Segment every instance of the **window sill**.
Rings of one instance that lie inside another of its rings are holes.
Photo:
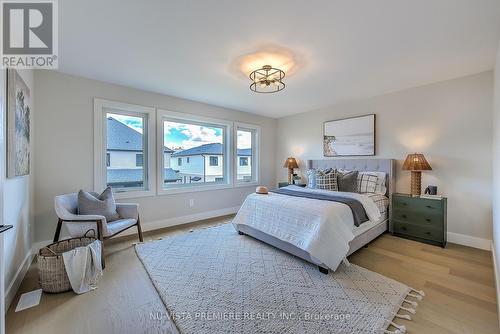
[[[169,189],[165,189],[163,188],[158,190],[158,195],[165,195],[183,193],[188,193],[213,190],[228,189],[233,188],[233,184],[219,184],[217,185],[202,185],[198,186],[180,187],[174,187]]]
[[[135,191],[131,191],[113,192],[115,199],[127,199],[136,198],[147,197],[151,197],[156,195],[155,191],[151,190],[145,191],[147,190],[139,191],[141,190],[137,190]]]
[[[253,181],[251,182],[236,182],[234,186],[236,188],[247,187],[254,186],[258,186],[260,185],[258,181]]]

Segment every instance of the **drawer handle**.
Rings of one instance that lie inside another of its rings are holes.
[[[406,206],[408,204],[405,202],[400,203],[404,206]]]
[[[434,208],[430,205],[426,205],[427,208],[431,209]]]
[[[407,218],[407,216],[408,215],[404,214],[400,216],[403,218]]]
[[[428,222],[431,222],[431,219],[430,218],[426,218],[427,223]]]
[[[402,229],[402,230],[406,231],[407,229],[407,228],[403,226]]]
[[[431,232],[426,232],[427,235],[431,235]]]

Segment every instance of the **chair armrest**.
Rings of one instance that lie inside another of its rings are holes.
[[[59,217],[62,221],[79,222],[100,221],[101,221],[106,224],[106,219],[104,216],[98,215],[79,215],[68,213],[66,213],[63,217]]]
[[[116,203],[116,208],[120,218],[131,219],[138,219],[139,211],[139,205],[134,203]]]

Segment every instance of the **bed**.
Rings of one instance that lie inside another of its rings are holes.
[[[285,198],[271,197],[256,197],[265,195],[249,195],[251,203],[247,203],[247,199],[235,218],[233,224],[239,234],[244,234],[262,241],[314,264],[318,266],[321,272],[328,273],[328,269],[335,270],[339,262],[336,258],[340,256],[344,258],[353,253],[373,240],[386,231],[392,231],[392,226],[390,220],[391,205],[389,200],[385,214],[377,220],[371,219],[357,227],[336,226],[338,234],[345,234],[350,241],[344,246],[340,239],[336,239],[337,231],[331,231],[332,227],[327,225],[331,232],[316,232],[319,245],[329,247],[321,247],[322,256],[317,256],[318,251],[313,251],[294,241],[286,241],[291,239],[279,236],[271,230],[247,223],[245,216],[245,203],[247,213],[251,211],[263,211],[269,226],[279,225],[283,215],[273,213],[280,211],[281,206],[289,206],[283,211],[290,210],[293,214],[293,206],[288,203],[295,203],[297,199],[291,199],[285,202]],[[361,172],[386,172],[386,189],[385,198],[390,199],[395,187],[394,159],[337,159],[335,160],[307,160],[307,169],[323,169],[332,168],[350,170],[357,170]],[[340,203],[332,204],[328,202],[315,199],[301,200],[301,203],[310,207],[300,212],[304,217],[317,215],[317,211],[324,207],[328,215],[336,214],[345,216],[349,210],[347,206]],[[333,257],[331,262],[318,260],[328,258]],[[266,212],[261,206],[269,205]]]

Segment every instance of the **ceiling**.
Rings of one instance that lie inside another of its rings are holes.
[[[500,0],[335,0],[313,1],[278,0],[271,1],[213,0],[152,0],[148,1],[126,0],[59,0],[59,65],[62,72],[277,118],[292,114],[321,108],[355,99],[372,96],[493,69],[500,33]],[[294,69],[285,79],[286,90],[273,94],[257,94],[250,91],[248,77],[240,71],[238,62],[245,56],[263,50],[291,54],[294,60]]]

